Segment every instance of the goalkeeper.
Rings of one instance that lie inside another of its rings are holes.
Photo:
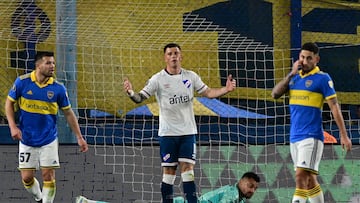
[[[253,195],[257,189],[260,181],[259,177],[256,173],[252,172],[245,172],[241,178],[235,185],[227,185],[212,191],[206,193],[201,196],[200,197],[198,202],[201,203],[245,203],[246,199],[250,199]],[[181,197],[177,197],[174,199],[174,203],[184,203],[184,199]]]
[[[135,93],[130,82],[127,78],[124,81],[124,89],[130,97],[136,103],[140,103],[151,96],[155,95],[160,109],[159,118],[159,138],[161,162],[163,174],[161,186],[162,199],[164,203],[173,203],[173,187],[176,177],[176,170],[178,165],[181,172],[183,190],[186,198],[189,203],[197,203],[196,186],[194,180],[194,166],[196,158],[196,142],[197,127],[194,116],[193,103],[194,95],[195,91],[201,95],[210,98],[218,97],[234,90],[236,86],[236,82],[230,74],[227,79],[226,87],[216,88],[209,88],[196,73],[182,68],[181,64],[182,58],[181,49],[179,45],[171,42],[164,47],[164,59],[166,63],[166,67],[151,77],[145,86],[139,93]]]

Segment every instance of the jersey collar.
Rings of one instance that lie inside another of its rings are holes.
[[[182,68],[181,68],[179,73],[177,74],[172,74],[168,72],[166,68],[164,68],[164,70],[167,74],[172,75],[181,75],[182,73]]]
[[[31,81],[35,83],[40,87],[43,88],[41,87],[46,87],[46,86],[54,83],[54,79],[55,78],[51,77],[47,80],[45,84],[41,84],[36,81],[36,76],[35,71],[32,71],[31,74]]]
[[[315,74],[316,73],[320,72],[320,69],[317,65],[314,69],[309,72],[304,74],[302,69],[301,71],[300,69],[299,73],[300,77],[304,78],[304,77]]]

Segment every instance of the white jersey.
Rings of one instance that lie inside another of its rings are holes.
[[[173,76],[163,69],[151,77],[144,88],[139,92],[148,98],[154,94],[159,106],[159,136],[177,136],[193,134],[197,134],[197,128],[194,115],[193,106],[194,90],[200,94],[208,88],[208,86],[202,82],[201,78],[196,73],[192,71],[181,69],[181,73]]]

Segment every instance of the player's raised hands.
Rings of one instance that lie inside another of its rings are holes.
[[[232,78],[232,77],[231,73],[227,78],[226,87],[227,91],[230,92],[234,90],[235,90],[236,86],[236,80]]]
[[[126,76],[123,81],[123,87],[125,91],[125,92],[129,93],[129,91],[133,90],[132,85],[128,78]]]
[[[292,68],[291,72],[289,73],[293,76],[296,75],[298,72],[303,66],[302,61],[300,60],[298,60],[294,62]]]

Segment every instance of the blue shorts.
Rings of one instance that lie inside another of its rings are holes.
[[[186,135],[184,136],[165,136],[159,137],[160,151],[160,156],[162,160],[161,166],[177,166],[179,162],[184,162],[188,163],[195,164],[196,156],[196,142],[195,135]]]

